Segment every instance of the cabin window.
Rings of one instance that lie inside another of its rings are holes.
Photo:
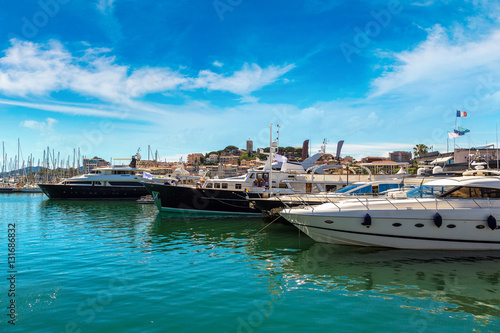
[[[500,198],[500,189],[485,188],[471,187],[460,187],[442,196],[444,197],[459,198]]]
[[[226,183],[222,183],[222,189],[227,189],[228,188],[228,184]]]
[[[89,181],[71,181],[69,182],[68,183],[68,184],[73,185],[90,185],[93,183]]]
[[[207,183],[206,188],[213,188],[213,184],[211,183]]]
[[[242,185],[240,184],[235,184],[235,189],[241,189],[242,187]]]
[[[133,186],[142,187],[142,184],[138,182],[110,182],[108,183],[112,186]]]
[[[220,188],[220,183],[214,183],[214,188]]]
[[[500,190],[498,189],[483,188],[482,191],[482,197],[491,198],[500,198]]]
[[[333,192],[337,189],[337,185],[325,185],[325,188],[326,192]]]

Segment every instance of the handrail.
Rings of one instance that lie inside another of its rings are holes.
[[[473,199],[475,198],[471,198],[476,205],[480,208],[483,208]]]
[[[385,198],[385,200],[389,202],[396,210],[399,210],[399,208],[391,202],[392,201],[388,199],[390,198]]]
[[[442,198],[444,202],[445,202],[453,209],[455,209],[455,207],[453,207],[453,205],[444,198]]]
[[[366,205],[357,197],[356,200],[358,200],[362,205],[366,207],[367,210],[369,210],[369,207]]]
[[[277,199],[285,206],[289,209],[292,208],[290,206],[286,204],[283,200],[281,200],[280,196],[276,196]]]
[[[417,197],[413,198],[425,209],[427,209],[418,199]]]

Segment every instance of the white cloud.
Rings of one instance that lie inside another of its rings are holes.
[[[241,70],[234,72],[231,76],[226,76],[207,70],[200,71],[198,77],[192,80],[192,88],[205,88],[209,90],[214,90],[225,91],[244,96],[260,89],[265,86],[273,83],[281,76],[295,67],[294,65],[289,65],[284,67],[274,66],[270,66],[264,69],[256,64],[249,65],[245,64]]]
[[[478,81],[471,82],[471,77],[475,78],[495,73],[500,76],[500,29],[483,38],[469,40],[457,29],[456,34],[450,38],[446,30],[439,25],[430,30],[427,39],[412,50],[393,54],[396,64],[388,71],[372,82],[373,88],[372,97],[393,93],[399,93],[405,90],[410,90],[414,92],[433,92],[439,86],[441,90],[453,83],[455,94],[459,88],[473,92]]]
[[[54,125],[58,123],[57,119],[51,118],[50,117],[45,120],[45,122],[41,122],[34,120],[25,120],[20,123],[20,126],[45,133],[53,130]]]
[[[98,0],[97,6],[98,10],[104,14],[108,14],[112,12],[114,7],[113,6],[115,0]]]
[[[46,44],[39,44],[27,41],[21,41],[13,39],[11,47],[5,51],[5,57],[0,58],[0,90],[4,95],[24,97],[29,96],[45,96],[57,91],[70,90],[86,97],[90,97],[117,104],[129,104],[134,99],[153,93],[184,90],[202,89],[223,91],[243,96],[247,96],[265,86],[273,83],[282,75],[292,69],[295,65],[281,66],[270,66],[262,69],[258,64],[245,65],[241,70],[225,75],[206,70],[200,71],[198,77],[189,77],[168,68],[152,67],[133,69],[127,66],[117,64],[114,57],[109,55],[110,50],[105,48],[86,48],[82,57],[74,56],[57,41],[52,41]]]
[[[222,67],[224,64],[218,61],[214,61],[213,64],[214,66],[218,67]]]

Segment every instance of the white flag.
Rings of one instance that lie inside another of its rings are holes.
[[[274,160],[278,162],[287,162],[287,157],[277,154],[276,153]]]
[[[460,135],[458,133],[454,133],[448,132],[449,139],[458,138]]]
[[[152,180],[153,178],[152,174],[151,174],[147,172],[143,172],[143,178],[145,179]]]

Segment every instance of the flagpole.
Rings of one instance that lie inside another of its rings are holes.
[[[457,133],[455,132],[456,130],[457,124],[458,110],[456,110],[455,113],[455,124],[454,133]],[[454,136],[453,149],[454,151],[455,149],[455,138]]]
[[[497,150],[496,154],[497,164],[497,171],[499,168],[499,163],[498,148],[498,125],[496,122],[496,138],[497,144],[496,142]]]

